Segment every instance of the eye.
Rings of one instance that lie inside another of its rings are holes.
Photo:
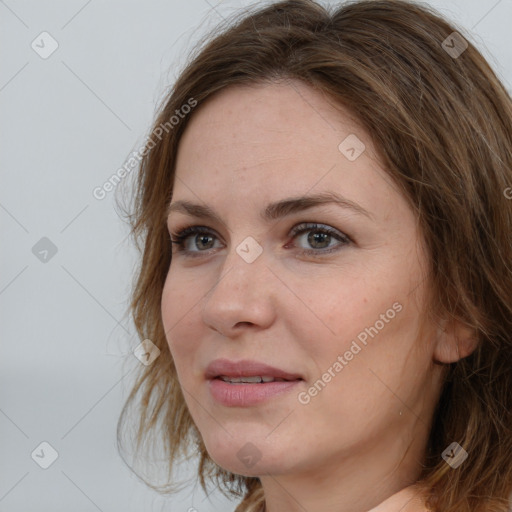
[[[320,255],[330,253],[339,250],[344,246],[351,243],[351,239],[346,235],[339,231],[325,225],[321,225],[314,223],[302,223],[292,229],[291,236],[300,240],[314,249],[302,249],[301,252],[307,255]],[[333,245],[331,242],[338,242]]]
[[[171,242],[177,246],[177,251],[191,257],[200,256],[201,255],[197,253],[206,252],[202,250],[196,251],[189,249],[187,242],[192,241],[192,244],[197,244],[197,247],[202,247],[208,249],[212,249],[212,240],[217,236],[209,229],[202,226],[190,226],[171,234]],[[193,238],[192,235],[196,235]]]
[[[293,238],[297,238],[303,243],[307,244],[312,248],[308,249],[302,248],[300,252],[307,255],[321,255],[333,252],[339,250],[344,246],[353,242],[348,236],[337,230],[325,225],[321,225],[314,223],[303,223],[294,227],[290,234]],[[177,252],[182,253],[186,256],[195,257],[200,256],[215,248],[214,243],[217,237],[213,231],[206,227],[202,226],[190,226],[182,229],[175,233],[171,233],[171,242],[177,246]],[[285,247],[289,248],[289,243]],[[332,242],[338,242],[333,245]]]

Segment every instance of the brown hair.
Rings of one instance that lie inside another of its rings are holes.
[[[357,1],[343,4],[332,12],[310,0],[289,0],[268,5],[233,21],[201,45],[176,82],[155,121],[154,129],[164,124],[192,98],[199,106],[149,146],[140,166],[130,221],[133,235],[142,256],[132,294],[131,311],[140,339],[149,338],[162,352],[150,366],[143,366],[123,409],[117,429],[124,424],[128,405],[140,404],[136,448],[154,430],[165,442],[165,457],[170,468],[176,464],[179,456],[199,451],[198,477],[204,489],[206,480],[215,479],[225,493],[245,497],[236,512],[261,511],[265,498],[258,478],[231,474],[215,464],[208,454],[186,406],[167,343],[161,319],[161,294],[172,256],[164,213],[172,197],[175,160],[180,139],[193,113],[215,93],[229,86],[295,78],[326,94],[335,103],[350,109],[369,133],[387,172],[398,186],[417,215],[429,255],[432,298],[427,311],[433,315],[448,314],[474,329],[479,343],[473,354],[450,365],[435,414],[420,482],[429,493],[428,505],[434,512],[506,511],[512,487],[512,241],[512,203],[503,192],[512,185],[512,100],[484,58],[466,36],[467,47],[459,56],[448,49],[463,49],[453,27],[431,8],[400,0]],[[444,449],[456,440],[470,455],[458,469],[453,469],[440,457]]]

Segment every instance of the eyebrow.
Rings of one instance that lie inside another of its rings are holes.
[[[259,214],[263,221],[268,222],[311,208],[329,204],[334,204],[374,220],[373,215],[354,201],[332,192],[326,192],[313,195],[287,198],[270,204]],[[167,209],[166,215],[167,217],[173,212],[178,212],[199,218],[209,219],[218,223],[223,224],[218,214],[211,208],[205,205],[196,204],[188,201],[180,200],[170,204]]]

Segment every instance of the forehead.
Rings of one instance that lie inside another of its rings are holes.
[[[387,173],[382,169],[371,140],[353,115],[318,91],[300,82],[287,82],[231,87],[220,92],[195,111],[182,137],[178,150],[173,200],[184,200],[240,211],[249,207],[260,210],[262,203],[271,203],[286,197],[328,192],[340,193],[358,203],[365,209],[384,216],[396,203],[396,192]],[[346,154],[353,146],[354,152]]]
[[[230,155],[242,159],[250,148],[252,158],[261,151],[263,157],[270,150],[280,150],[299,155],[310,152],[313,148],[327,152],[336,157],[340,156],[338,146],[345,136],[353,134],[365,140],[367,157],[373,152],[372,143],[355,117],[343,106],[335,103],[324,94],[299,81],[290,80],[278,82],[237,86],[232,86],[217,93],[195,111],[180,142],[180,150],[178,155],[190,147],[194,148],[195,157],[203,157],[205,153],[219,152],[228,147]]]

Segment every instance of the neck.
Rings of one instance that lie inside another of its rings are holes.
[[[320,510],[328,512],[395,512],[399,510],[406,512],[424,511],[424,500],[415,484],[421,471],[420,460],[425,448],[422,443],[408,436],[396,435],[375,447],[358,450],[357,456],[349,457],[340,462],[340,455],[334,453],[331,461],[323,461],[317,466],[301,474],[269,474],[260,476],[265,495],[265,512],[304,512],[312,510]],[[390,456],[397,452],[400,456],[394,459]]]

